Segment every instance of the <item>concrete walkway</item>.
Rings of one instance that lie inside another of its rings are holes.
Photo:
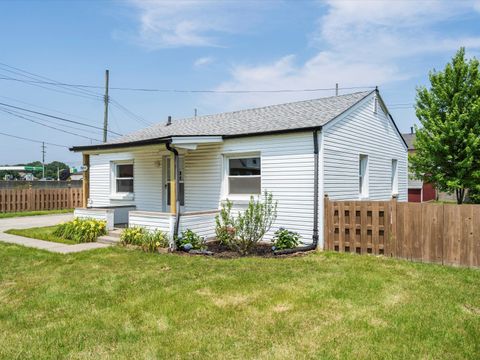
[[[84,243],[72,245],[58,243],[23,237],[4,233],[7,229],[21,229],[34,227],[51,226],[73,219],[73,214],[57,214],[55,215],[47,215],[23,217],[0,219],[0,242],[10,243],[45,250],[52,252],[65,254],[70,253],[74,253],[94,249],[102,248],[110,246],[109,244],[93,243]]]

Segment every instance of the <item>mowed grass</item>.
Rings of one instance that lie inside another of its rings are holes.
[[[35,211],[15,212],[11,212],[1,213],[0,211],[0,219],[6,218],[19,217],[31,216],[50,215],[57,214],[72,213],[74,209],[63,209],[61,210],[49,210]]]
[[[480,359],[480,271],[423,264],[369,256],[327,253],[317,253],[306,256],[280,259],[244,258],[230,260],[167,254],[159,255],[116,247],[69,255],[59,255],[13,245],[0,244],[0,357],[6,359],[43,359],[58,358],[81,359],[204,359],[318,359],[352,358],[361,359]]]
[[[24,229],[10,229],[4,232],[6,233],[31,238],[60,243],[69,244],[74,244],[77,242],[63,238],[55,235],[53,233],[58,226],[47,226],[45,227],[36,227]]]

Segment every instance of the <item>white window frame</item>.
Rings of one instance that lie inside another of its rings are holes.
[[[223,155],[224,172],[223,185],[224,190],[223,193],[223,199],[236,200],[242,200],[249,201],[251,196],[257,196],[261,195],[262,189],[262,168],[263,160],[260,152],[255,152],[239,153],[228,153]],[[244,158],[260,158],[260,175],[250,175],[253,177],[260,177],[260,193],[248,194],[231,194],[229,187],[229,177],[247,177],[245,176],[229,176],[229,160],[236,159],[241,159]]]
[[[359,194],[359,198],[361,199],[368,198],[369,194],[369,156],[365,154],[359,154],[358,159],[358,176]],[[364,159],[365,161],[365,165],[363,170],[361,169],[362,165],[362,160]]]
[[[392,195],[398,195],[398,160],[396,159],[392,159],[391,162],[391,185]]]
[[[135,168],[133,160],[120,160],[118,161],[112,161],[111,164],[111,188],[110,199],[115,200],[134,200],[135,184]],[[117,179],[133,179],[133,186],[134,192],[117,192]],[[133,165],[133,177],[123,178],[118,178],[117,175],[119,165]]]

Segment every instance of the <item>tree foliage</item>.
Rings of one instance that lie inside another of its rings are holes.
[[[68,165],[62,162],[54,161],[48,164],[45,164],[45,177],[49,177],[57,179],[57,170],[59,169],[60,171],[64,169],[68,169],[69,167]],[[20,178],[18,171],[0,171],[0,180],[3,180],[6,174],[12,175],[15,180]],[[21,164],[16,164],[11,166],[42,166],[42,164],[39,160],[34,162],[27,163]],[[42,178],[42,171],[32,171],[33,175],[38,179]]]
[[[459,205],[463,202],[466,189],[475,189],[480,190],[480,85],[479,62],[475,57],[467,61],[465,57],[465,49],[461,48],[442,72],[433,70],[429,74],[430,88],[422,87],[417,88],[416,107],[416,114],[421,123],[422,127],[416,130],[415,154],[410,158],[412,171],[417,177],[435,185],[440,191],[455,192]]]

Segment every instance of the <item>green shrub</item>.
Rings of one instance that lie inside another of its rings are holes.
[[[168,237],[166,233],[162,231],[158,230],[150,231],[143,227],[130,227],[123,231],[120,238],[123,245],[134,245],[139,246],[146,252],[154,252],[161,248],[167,248],[169,244],[168,241]]]
[[[268,231],[271,227],[277,216],[277,201],[273,201],[273,195],[265,190],[263,201],[261,199],[255,200],[253,196],[250,199],[247,209],[243,212],[239,212],[237,217],[235,220],[235,234],[229,242],[229,247],[243,255],[248,254],[258,243]]]
[[[139,247],[142,243],[143,238],[147,232],[145,228],[136,226],[132,227],[130,227],[123,230],[120,237],[121,243],[124,245],[139,245]]]
[[[206,240],[197,234],[193,231],[189,229],[187,229],[181,233],[180,237],[178,237],[176,242],[177,246],[179,249],[183,249],[185,245],[190,244],[192,248],[188,249],[202,250],[206,248]]]
[[[290,231],[284,228],[280,228],[274,233],[273,244],[273,250],[281,250],[294,248],[298,246],[300,240],[300,236],[298,233]]]
[[[76,218],[69,222],[61,224],[57,227],[53,233],[53,235],[66,239],[74,241],[78,243],[89,242],[94,242],[100,236],[107,234],[106,223],[107,222],[94,219],[86,219]]]
[[[141,245],[142,249],[146,252],[154,252],[161,248],[168,248],[169,244],[167,235],[164,231],[156,230],[154,231],[147,231],[143,237],[142,243]]]
[[[217,214],[215,218],[216,226],[215,233],[216,231],[216,237],[222,244],[226,245],[230,244],[233,240],[235,236],[236,232],[235,224],[235,220],[231,214],[231,211],[233,203],[227,199],[226,202],[222,203],[222,207],[219,214]]]

